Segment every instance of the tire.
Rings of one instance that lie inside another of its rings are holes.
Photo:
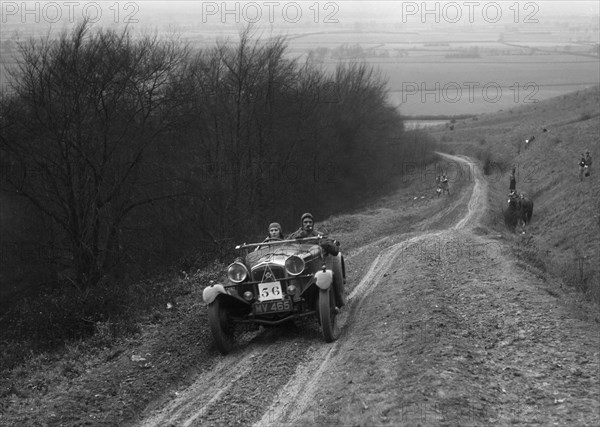
[[[334,303],[333,288],[331,287],[326,290],[320,289],[318,302],[319,308],[319,318],[323,335],[325,342],[332,342],[337,338],[336,309]]]
[[[335,299],[334,306],[341,307],[345,306],[344,291],[345,277],[343,265],[343,259],[341,254],[338,254],[333,260],[332,265],[333,279],[333,283]]]
[[[212,303],[208,305],[208,323],[216,346],[220,353],[224,355],[228,354],[233,348],[235,343],[234,330],[234,326],[229,317],[229,311],[222,303],[221,298],[216,298]]]

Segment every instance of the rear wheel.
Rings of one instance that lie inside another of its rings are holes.
[[[326,290],[321,289],[319,292],[319,298],[318,302],[319,308],[319,318],[324,339],[327,342],[331,342],[336,339],[338,334],[336,320],[337,310],[336,312],[335,301],[333,293],[333,287],[331,286]]]
[[[232,350],[235,343],[234,332],[234,325],[230,318],[229,311],[222,303],[221,298],[216,298],[212,303],[208,305],[208,321],[211,332],[217,348],[222,354],[227,354]]]

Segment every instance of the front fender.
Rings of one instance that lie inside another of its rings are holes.
[[[327,290],[331,285],[333,281],[333,275],[332,270],[327,270],[325,271],[318,271],[315,275],[316,280],[316,284],[320,289]]]
[[[203,294],[202,295],[204,302],[208,304],[212,303],[219,294],[224,294],[229,295],[222,284],[216,284],[207,287],[203,290]]]

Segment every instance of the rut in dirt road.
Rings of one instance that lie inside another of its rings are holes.
[[[285,423],[293,423],[301,418],[302,414],[310,413],[314,421],[319,418],[320,409],[318,404],[314,400],[319,382],[323,372],[329,369],[335,362],[335,356],[345,341],[345,336],[353,326],[352,319],[359,310],[364,301],[390,271],[399,255],[405,251],[410,251],[413,246],[424,240],[438,237],[442,232],[424,233],[423,234],[401,241],[383,249],[371,264],[369,269],[358,284],[351,291],[348,298],[348,305],[343,309],[348,314],[344,318],[342,326],[346,332],[332,346],[316,349],[308,363],[298,368],[294,376],[282,391],[260,420],[254,424],[255,427],[268,426],[275,426]],[[450,226],[455,229],[461,229],[476,224],[483,214],[487,195],[487,188],[479,170],[473,167],[472,161],[467,158],[438,153],[447,159],[463,166],[469,171],[470,178],[475,182],[469,199],[467,211],[457,223]],[[446,210],[456,209],[455,205]],[[312,422],[309,417],[305,422]],[[368,246],[376,246],[377,242]],[[439,217],[443,216],[441,212]]]
[[[411,233],[389,235],[355,248],[346,257],[348,270],[361,279],[354,287],[350,281],[348,304],[338,316],[343,332],[334,344],[323,343],[316,327],[277,329],[247,335],[248,339],[233,354],[219,358],[197,377],[193,385],[176,394],[167,406],[149,412],[143,425],[253,425],[257,426],[306,425],[484,425],[489,424],[600,425],[600,393],[598,389],[599,328],[546,291],[544,279],[517,267],[506,244],[475,233],[486,208],[487,186],[480,173],[465,158],[445,157],[472,170],[470,186],[454,193],[444,208],[414,226]]]
[[[143,415],[144,419],[138,425],[144,426],[183,425],[187,426],[204,424],[227,425],[238,423],[259,422],[265,419],[280,423],[290,418],[291,401],[296,411],[309,404],[298,405],[299,390],[328,367],[327,359],[334,356],[339,344],[324,344],[316,328],[301,328],[298,333],[290,330],[273,340],[264,332],[252,334],[238,350],[212,364],[200,373],[192,385],[174,394],[167,405],[150,406]],[[421,240],[423,235],[398,236],[388,236],[353,251],[355,255],[346,257],[349,267],[365,264],[360,269],[365,272],[359,283],[351,289],[352,281],[348,285],[349,299],[348,304],[337,318],[342,328],[348,329],[354,311],[388,271],[398,253]],[[434,218],[429,218],[428,225],[447,227],[454,224],[450,218],[470,216],[470,212],[462,212],[470,194],[454,195],[449,201],[450,206]],[[465,160],[449,156],[450,160],[466,164]],[[338,342],[345,340],[343,333]],[[371,258],[370,265],[363,263]]]
[[[378,280],[371,285],[362,284],[364,291],[343,336],[333,347],[316,353],[311,368],[303,365],[256,426],[277,425],[365,425],[437,426],[442,425],[600,425],[600,338],[597,313],[576,302],[570,295],[556,293],[560,286],[547,284],[547,278],[512,256],[510,246],[474,233],[484,207],[486,187],[478,174],[464,219],[439,232],[421,234],[395,252],[392,245],[376,262],[387,273],[366,275],[364,280]],[[396,252],[393,262],[386,258]]]

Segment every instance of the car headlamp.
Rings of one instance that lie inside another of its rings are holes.
[[[235,262],[230,264],[227,270],[227,275],[230,280],[235,283],[241,283],[247,278],[249,274],[247,269],[245,265],[239,262]]]
[[[285,264],[285,269],[290,275],[295,276],[301,274],[305,267],[305,263],[303,259],[297,256],[293,255],[286,259]]]

